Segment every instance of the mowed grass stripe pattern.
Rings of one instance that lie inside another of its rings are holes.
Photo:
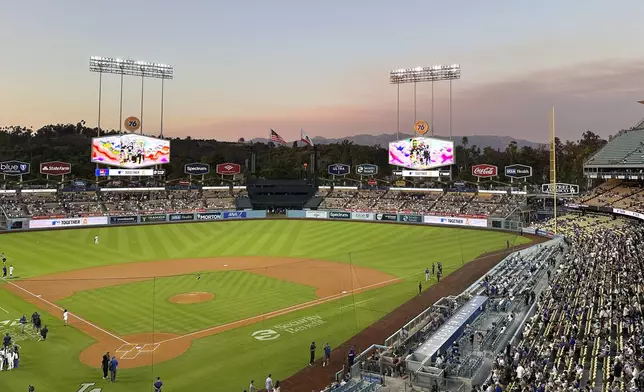
[[[484,252],[496,251],[505,248],[506,240],[518,245],[529,240],[509,233],[424,226],[322,221],[271,220],[251,221],[243,221],[98,228],[92,229],[17,233],[0,236],[0,249],[7,255],[9,263],[14,265],[16,274],[22,278],[101,265],[141,261],[202,257],[237,256],[271,256],[321,259],[344,262],[371,267],[399,276],[407,276],[437,259],[448,265],[453,261],[466,262]],[[93,235],[100,235],[100,246],[93,245]]]
[[[196,275],[190,275],[156,278],[140,282],[128,283],[126,279],[123,285],[79,292],[58,302],[61,306],[67,308],[89,320],[121,335],[138,333],[161,332],[183,334],[248,318],[316,299],[315,288],[241,271],[224,271],[220,272],[201,273],[199,280]],[[214,299],[206,302],[191,304],[175,304],[168,301],[174,295],[195,292],[213,293]]]

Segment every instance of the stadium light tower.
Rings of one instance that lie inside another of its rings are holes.
[[[399,69],[390,71],[390,84],[397,84],[397,137],[399,140],[400,124],[400,85],[407,83],[414,83],[414,122],[417,120],[416,115],[416,83],[431,82],[431,127],[432,137],[434,134],[434,82],[441,81],[449,81],[449,130],[450,140],[452,137],[452,81],[460,78],[461,72],[460,65],[454,64],[452,65],[437,65],[426,67],[418,67],[410,69]]]
[[[164,99],[164,81],[173,79],[173,66],[164,64],[136,61],[127,59],[98,57],[92,56],[89,62],[89,71],[99,73],[98,114],[98,132],[100,136],[102,89],[102,76],[104,73],[120,75],[120,105],[119,132],[122,132],[123,118],[123,79],[125,75],[141,77],[141,100],[140,127],[141,135],[143,132],[144,82],[145,78],[152,78],[161,79],[161,112],[160,133],[163,138],[163,121]]]

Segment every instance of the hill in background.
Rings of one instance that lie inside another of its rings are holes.
[[[312,137],[314,144],[327,144],[340,143],[345,140],[352,142],[358,145],[372,146],[379,145],[383,147],[387,146],[389,142],[397,140],[396,134],[386,134],[374,135],[362,134],[358,135],[339,138]],[[539,143],[532,142],[527,140],[517,139],[507,136],[479,135],[467,136],[469,146],[477,145],[481,148],[489,146],[496,150],[498,149],[503,150],[513,141],[517,142],[518,148],[525,146],[535,148],[539,147]],[[267,143],[270,140],[263,138],[257,138],[250,141],[255,142]],[[462,136],[453,136],[456,145],[461,145]],[[413,136],[412,135],[400,133],[400,139],[405,138]]]

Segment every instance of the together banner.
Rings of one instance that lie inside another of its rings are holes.
[[[66,219],[42,219],[30,220],[28,224],[30,229],[37,228],[53,228],[76,227],[83,226],[108,225],[108,217],[104,216],[99,217],[70,218]]]
[[[468,226],[477,227],[487,227],[487,219],[461,217],[445,216],[425,215],[423,218],[423,222],[427,224],[450,225]]]

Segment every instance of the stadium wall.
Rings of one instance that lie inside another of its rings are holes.
[[[253,219],[268,219],[266,211],[260,210],[230,211],[219,211],[179,213],[124,214],[120,215],[67,218],[54,217],[45,219],[31,219],[27,218],[11,219],[7,222],[7,232],[34,230],[74,229],[92,227],[105,227],[121,225],[138,225],[184,223],[191,223]],[[384,223],[426,225],[469,228],[474,229],[492,229],[525,233],[547,235],[524,230],[519,222],[503,220],[503,224],[498,224],[498,218],[487,218],[483,216],[395,213],[367,212],[354,212],[338,210],[288,210],[285,219],[300,219]]]

